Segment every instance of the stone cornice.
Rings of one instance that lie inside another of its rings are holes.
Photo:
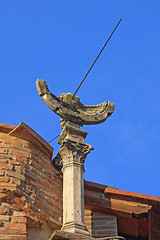
[[[26,124],[22,122],[17,126],[14,126],[0,123],[0,132],[5,133],[6,133],[10,136],[16,137],[30,142],[33,143],[37,144],[44,148],[47,154],[50,158],[51,159],[52,157],[53,149],[51,145],[47,143],[44,139],[31,128]]]

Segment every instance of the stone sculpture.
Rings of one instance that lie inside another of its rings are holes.
[[[38,93],[49,108],[66,121],[68,121],[76,124],[81,126],[83,125],[87,125],[98,124],[103,122],[111,115],[114,110],[115,105],[112,103],[108,101],[106,101],[97,105],[90,106],[86,106],[81,103],[79,98],[70,93],[63,93],[58,97],[57,97],[49,91],[48,87],[45,81],[43,80],[38,79],[36,83]]]
[[[85,225],[84,220],[84,180],[83,176],[84,170],[84,163],[88,153],[94,148],[90,145],[83,142],[87,134],[87,132],[79,128],[82,126],[87,125],[98,124],[103,122],[111,115],[114,110],[114,104],[108,101],[94,106],[85,106],[80,102],[79,98],[70,93],[62,93],[58,98],[50,92],[45,81],[38,79],[36,83],[37,89],[39,94],[48,107],[58,115],[61,117],[61,123],[62,131],[59,138],[58,142],[61,146],[54,161],[62,164],[63,180],[63,224],[62,231],[78,234],[82,234],[84,236],[88,236],[90,235]]]

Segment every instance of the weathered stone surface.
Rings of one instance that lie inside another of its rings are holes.
[[[87,133],[87,132],[81,129],[80,129],[79,125],[69,122],[67,122],[62,119],[61,120],[61,128],[63,129],[58,140],[58,142],[60,145],[65,138],[66,137],[71,140],[80,142],[84,142],[85,137],[86,139]]]
[[[58,115],[66,121],[68,121],[77,124],[81,126],[83,125],[87,125],[98,124],[103,122],[113,113],[115,105],[112,103],[108,101],[106,101],[97,105],[90,106],[84,105],[81,103],[79,98],[70,93],[63,93],[58,97],[57,97],[50,92],[46,83],[44,80],[37,79],[36,86],[37,86],[37,90],[39,94],[48,107]]]
[[[87,125],[98,124],[103,122],[113,113],[115,105],[109,101],[93,106],[86,106],[81,103],[79,98],[70,93],[62,93],[58,98],[50,92],[47,85],[45,81],[38,79],[37,80],[36,84],[38,93],[49,108],[62,118],[61,121],[62,132],[61,133],[58,142],[61,146],[53,163],[61,163],[62,167],[63,177],[63,226],[61,230],[72,233],[81,234],[85,236],[91,235],[90,234],[85,225],[84,220],[84,180],[83,176],[84,170],[84,162],[88,153],[94,148],[90,145],[83,142],[88,132],[80,129],[80,126]],[[75,239],[88,239],[86,238],[79,238],[72,238]]]
[[[66,137],[63,141],[59,150],[59,154],[61,157],[61,161],[63,168],[62,167],[63,177],[63,225],[62,230],[70,232],[83,234],[86,235],[90,235],[84,223],[84,181],[83,177],[84,169],[84,162],[87,155],[93,148],[91,145],[85,144],[81,142],[73,141]]]
[[[89,236],[84,236],[86,235],[72,233],[61,231],[55,231],[52,235],[50,239],[48,240],[66,240],[64,239],[73,240],[80,240],[78,239],[85,240],[89,239],[93,240],[97,240],[96,239]],[[113,236],[115,237],[98,238],[98,240],[125,240],[125,238],[117,236]]]
[[[95,239],[89,236],[85,236],[81,234],[73,233],[66,232],[62,231],[55,231],[52,235],[50,239],[48,240],[58,240],[67,239],[72,240],[76,239],[74,240],[78,239],[76,240],[80,239],[82,240],[89,239]]]

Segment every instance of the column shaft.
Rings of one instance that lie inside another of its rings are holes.
[[[70,139],[65,139],[61,145],[59,152],[61,156],[62,160],[61,162],[63,166],[62,170],[63,172],[63,225],[62,230],[65,231],[84,234],[85,235],[89,235],[89,233],[85,226],[84,221],[84,180],[83,176],[84,170],[84,161],[87,155],[93,147],[87,144],[77,142],[69,140]]]

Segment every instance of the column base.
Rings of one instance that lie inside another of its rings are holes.
[[[96,240],[96,239],[89,236],[84,235],[76,233],[72,233],[64,231],[58,230],[56,230],[52,235],[49,240]]]
[[[90,236],[90,234],[85,225],[83,224],[79,224],[74,222],[70,222],[65,224],[64,224],[61,230],[62,231],[73,233],[81,234],[83,235]]]

